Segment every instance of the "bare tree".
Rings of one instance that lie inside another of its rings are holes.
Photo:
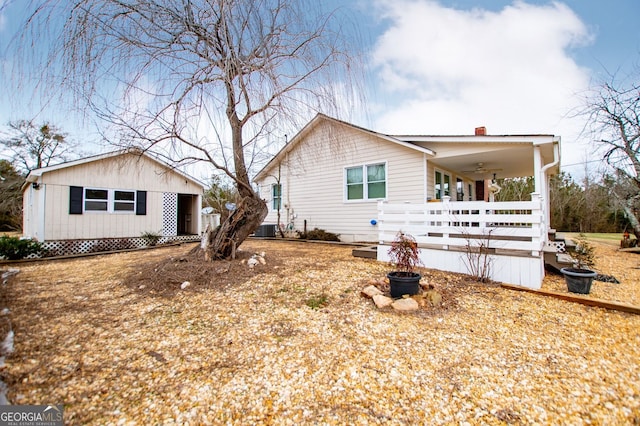
[[[22,229],[22,194],[21,187],[24,181],[24,176],[20,175],[11,163],[6,160],[0,160],[0,193],[3,195],[0,198],[0,231],[16,231]]]
[[[319,9],[321,3],[303,0],[41,0],[18,39],[22,54],[28,55],[33,40],[48,32],[47,40],[57,40],[46,57],[47,78],[69,89],[102,119],[120,129],[120,140],[128,146],[137,145],[179,165],[200,160],[208,163],[232,179],[241,197],[236,210],[223,222],[216,233],[204,236],[203,245],[211,258],[225,258],[254,231],[267,214],[267,206],[250,185],[250,169],[269,147],[269,136],[310,117],[313,111],[336,112],[340,103],[352,92],[349,77],[353,62],[347,52],[345,32],[349,26],[335,20],[341,16],[334,12],[326,14]]]
[[[585,112],[588,116],[596,145],[603,150],[605,160],[614,170],[617,182],[613,189],[613,193],[627,217],[636,237],[640,238],[640,222],[637,214],[640,208],[640,82],[634,80],[627,84],[619,83],[612,78],[611,82],[603,83],[593,95],[587,98],[586,108]]]
[[[48,166],[53,161],[63,161],[67,159],[67,155],[74,145],[67,140],[67,135],[55,126],[47,123],[36,125],[31,121],[23,120],[8,123],[10,129],[10,133],[0,139],[0,143],[9,151],[14,165],[26,173],[34,169]]]

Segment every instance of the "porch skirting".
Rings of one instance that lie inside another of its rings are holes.
[[[30,256],[30,258],[38,258],[64,256],[92,253],[135,249],[147,247],[151,245],[148,239],[141,237],[132,237],[128,238],[111,238],[89,239],[61,240],[52,240],[42,242],[44,252],[39,256]],[[178,242],[193,242],[202,240],[200,235],[182,235],[180,236],[164,236],[159,238],[155,244],[159,245]]]
[[[533,256],[525,252],[515,253],[494,253],[486,254],[487,258],[490,263],[489,275],[493,281],[521,286],[533,289],[540,289],[544,278],[544,259],[541,252],[539,256]],[[467,252],[460,250],[446,250],[420,247],[420,255],[423,265],[427,268],[466,274],[470,274],[468,263]],[[388,251],[391,245],[378,245],[377,260],[389,263]]]

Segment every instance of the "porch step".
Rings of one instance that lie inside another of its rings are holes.
[[[356,257],[373,259],[377,259],[377,246],[372,246],[368,247],[359,247],[352,249],[352,256]]]
[[[573,264],[573,258],[569,254],[565,253],[558,253],[544,252],[544,259],[545,267],[555,272],[560,273],[560,269],[567,267],[571,267]]]
[[[571,252],[575,250],[576,244],[573,240],[569,238],[564,236],[564,234],[556,234],[555,239],[557,241],[564,241],[565,243],[566,251]]]

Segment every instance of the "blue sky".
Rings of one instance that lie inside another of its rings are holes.
[[[474,127],[485,125],[490,134],[553,133],[563,137],[563,168],[576,176],[582,172],[583,166],[571,166],[587,159],[592,149],[580,132],[585,122],[571,116],[582,103],[580,96],[591,86],[613,73],[620,79],[626,77],[640,62],[640,0],[566,0],[559,2],[529,0],[525,2],[500,0],[344,0],[333,0],[353,16],[366,43],[365,59],[368,69],[369,93],[360,115],[350,117],[355,123],[381,132],[401,134],[472,134]],[[60,106],[29,103],[29,96],[15,91],[15,79],[10,78],[12,58],[5,56],[3,50],[0,86],[4,92],[0,106],[0,124],[23,118],[33,118],[58,124],[76,138],[92,139],[91,129],[83,128]],[[27,1],[14,1],[0,14],[0,45],[4,46],[13,33]]]

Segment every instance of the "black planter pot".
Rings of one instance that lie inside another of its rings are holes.
[[[589,294],[593,280],[597,273],[591,270],[576,268],[562,268],[561,272],[564,276],[568,287],[568,291],[581,294]]]
[[[419,294],[418,293],[420,289],[419,283],[422,276],[418,273],[412,272],[403,272],[395,271],[387,274],[390,285],[390,293],[392,298],[399,298],[406,294],[411,295]]]

